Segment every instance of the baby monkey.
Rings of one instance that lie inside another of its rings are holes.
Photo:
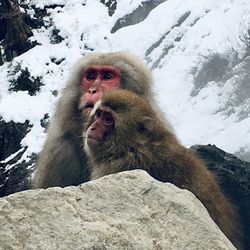
[[[192,192],[203,204],[207,209],[211,217],[224,233],[239,250],[240,248],[240,232],[236,215],[231,205],[222,193],[213,175],[204,164],[192,151],[180,145],[176,137],[168,127],[145,99],[127,90],[117,90],[105,93],[101,100],[97,102],[89,115],[89,118],[85,125],[84,134],[84,149],[88,157],[90,165],[91,179],[96,179],[106,175],[129,170],[142,169],[148,172],[151,176],[160,181],[172,183],[178,187],[186,189]]]

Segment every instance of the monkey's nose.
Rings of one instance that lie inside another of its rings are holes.
[[[88,90],[89,94],[95,94],[97,92],[96,88],[93,89],[92,87],[90,90],[89,88],[89,92]]]

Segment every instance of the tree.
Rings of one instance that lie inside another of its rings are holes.
[[[0,0],[0,45],[3,47],[7,61],[10,61],[14,57],[23,53],[29,49],[27,41],[29,37],[33,35],[31,29],[27,24],[25,20],[26,14],[21,12],[19,5],[18,0]],[[0,60],[1,62],[1,57]]]

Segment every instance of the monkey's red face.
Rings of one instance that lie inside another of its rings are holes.
[[[91,125],[87,130],[86,135],[86,142],[89,147],[97,145],[101,142],[104,141],[105,137],[114,129],[115,123],[115,118],[113,113],[104,109],[98,108],[97,108],[93,116],[93,121]]]
[[[83,110],[83,115],[87,115],[97,101],[100,100],[105,92],[113,90],[118,89],[120,88],[121,78],[121,74],[120,70],[115,67],[108,65],[90,65],[84,72],[81,84],[84,94],[81,99],[80,104],[80,106]]]

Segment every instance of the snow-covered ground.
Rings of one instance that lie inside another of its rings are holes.
[[[22,141],[23,146],[29,146],[23,157],[24,158],[34,152],[39,153],[45,140],[46,134],[40,123],[45,113],[53,114],[53,110],[73,66],[77,59],[90,50],[105,52],[125,50],[138,55],[152,70],[154,78],[154,89],[160,107],[165,113],[182,143],[188,147],[194,144],[213,144],[231,153],[250,152],[250,113],[240,120],[237,109],[232,113],[223,112],[229,99],[237,90],[231,79],[222,84],[216,84],[211,81],[195,95],[190,94],[195,87],[193,69],[199,65],[201,58],[212,53],[227,53],[231,47],[240,54],[244,47],[240,37],[250,26],[250,0],[168,0],[155,7],[142,22],[121,28],[114,33],[110,32],[117,20],[132,12],[146,0],[117,0],[117,8],[113,16],[109,16],[107,7],[97,0],[32,0],[29,2],[39,8],[55,4],[60,4],[64,6],[48,9],[50,16],[45,18],[49,27],[33,30],[34,36],[30,39],[37,40],[40,44],[22,55],[14,59],[12,63],[6,63],[0,67],[0,115],[7,121],[23,122],[28,119],[34,126]],[[44,84],[39,92],[32,97],[25,91],[13,92],[8,91],[11,75],[7,72],[12,70],[19,63],[24,70],[26,66],[33,77],[41,77]],[[58,44],[52,43],[50,39],[54,27],[60,30],[60,36],[65,39]],[[59,96],[52,95],[54,90],[59,90]],[[63,62],[56,64],[54,59]],[[30,10],[29,15],[35,14]]]

